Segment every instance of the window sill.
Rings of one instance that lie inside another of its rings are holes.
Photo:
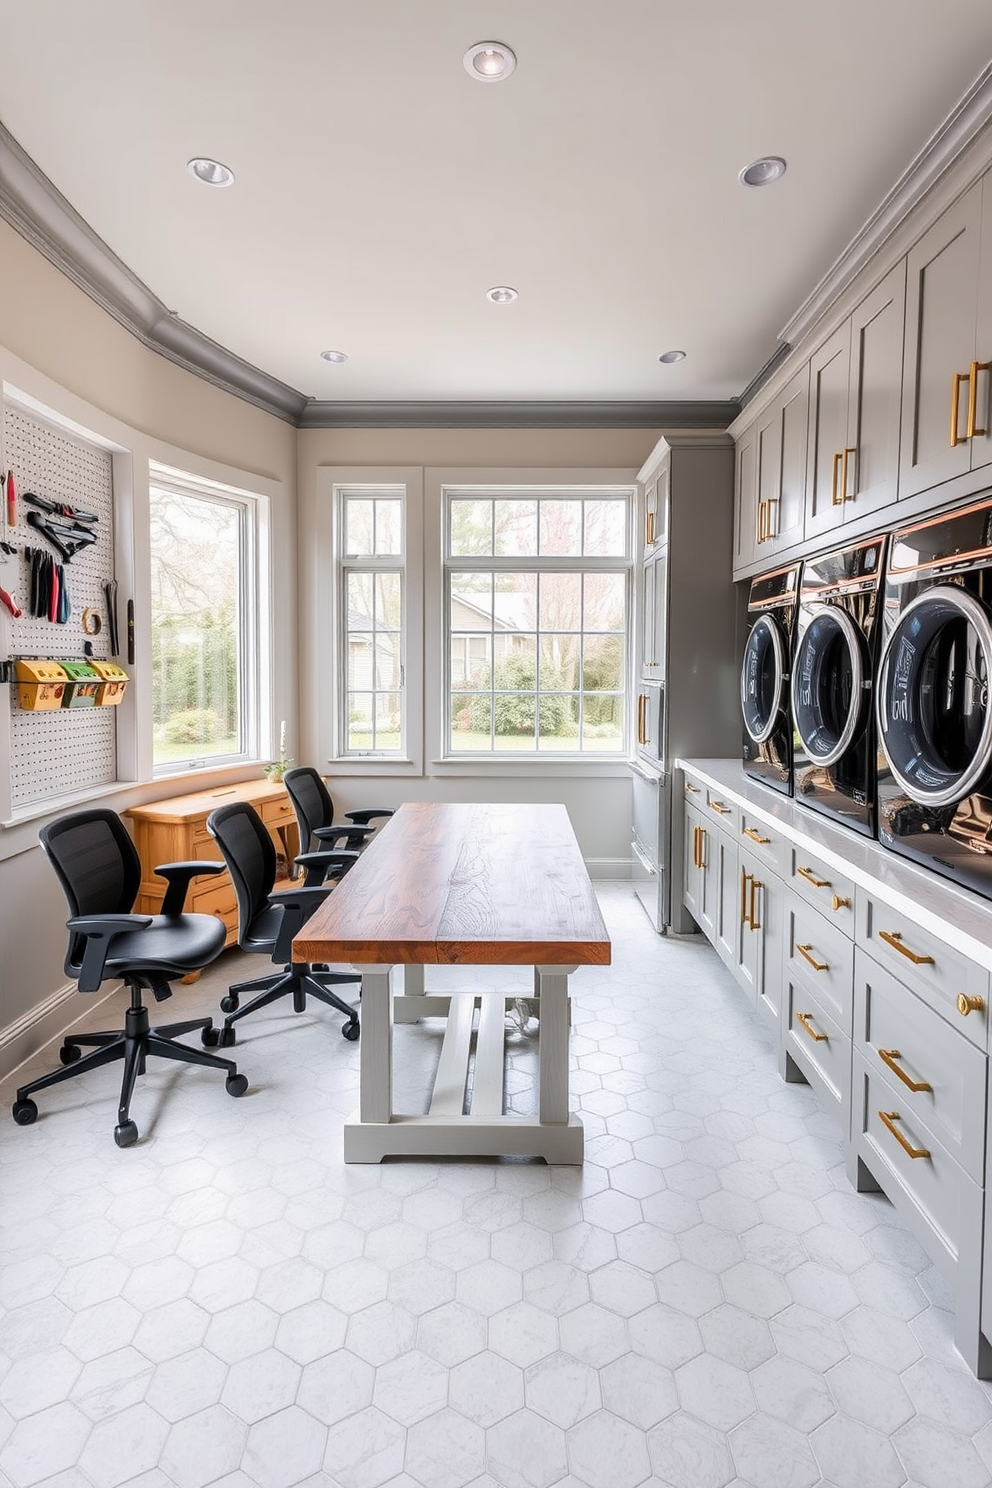
[[[614,755],[597,759],[579,759],[574,756],[509,756],[494,758],[463,758],[447,757],[429,761],[429,774],[437,776],[475,776],[497,778],[546,777],[550,771],[562,778],[596,778],[617,777],[630,778],[629,760],[626,756]]]

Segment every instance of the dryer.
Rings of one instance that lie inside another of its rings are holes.
[[[881,637],[881,600],[885,537],[875,537],[804,562],[801,575],[791,693],[794,734],[794,793],[797,804],[823,813],[867,836],[875,834],[875,814],[877,745],[872,698]]]
[[[749,627],[745,644],[740,679],[740,694],[743,722],[742,762],[744,771],[753,778],[787,795],[792,793],[793,740],[789,706],[789,692],[800,566],[795,564],[752,580],[748,606]]]
[[[989,678],[992,673],[992,501],[988,500],[892,533],[886,572],[884,642],[876,694],[876,712],[884,762],[878,782],[878,836],[888,847],[982,895],[992,898],[992,713],[989,706]]]

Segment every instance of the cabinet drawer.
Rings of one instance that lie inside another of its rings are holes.
[[[284,797],[261,802],[259,813],[264,823],[268,826],[277,826],[287,823],[295,823],[296,819],[294,810],[288,798]]]
[[[754,817],[746,806],[741,806],[739,814],[739,833],[742,847],[746,847],[747,851],[781,876],[787,871],[788,843],[777,827],[770,826]]]
[[[789,855],[791,886],[809,903],[822,912],[843,929],[847,936],[853,938],[855,896],[853,883],[812,855],[804,848],[791,847]]]
[[[788,976],[811,989],[819,1004],[849,1037],[852,1023],[853,944],[835,924],[792,897],[789,909]]]
[[[789,978],[788,983],[787,1002],[786,1045],[789,1053],[841,1122],[846,1125],[846,1114],[849,1110],[851,1071],[851,1042],[804,984]]]
[[[723,830],[736,836],[739,826],[740,809],[737,803],[720,791],[707,787],[703,815],[706,820],[721,824]]]
[[[888,1081],[898,1096],[901,1110],[928,1129],[976,1182],[981,1182],[984,1168],[987,1058],[983,1052],[962,1036],[964,1032],[943,1019],[861,950],[857,950],[855,970],[855,1046],[869,1068]]]
[[[237,921],[237,906],[234,886],[226,875],[220,880],[203,881],[209,885],[198,889],[195,880],[187,900],[187,908],[189,912],[213,915],[223,918],[233,914],[235,926]]]
[[[864,892],[858,896],[857,941],[874,959],[963,1032],[974,1043],[986,1049],[988,1042],[989,973],[936,936],[924,930],[907,915],[893,909]]]
[[[852,1115],[852,1137],[856,1153],[935,1259],[955,1269],[962,1246],[973,1245],[982,1223],[982,1192],[923,1122],[911,1115],[901,1093],[854,1053],[854,1107]]]
[[[684,771],[683,791],[686,802],[698,806],[704,804],[706,796],[706,787],[700,779],[689,771]]]

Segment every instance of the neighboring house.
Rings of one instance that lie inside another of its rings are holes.
[[[511,593],[494,595],[494,609],[502,611],[502,615],[491,613],[488,608],[474,603],[461,594],[452,594],[450,604],[450,682],[452,687],[467,687],[474,683],[489,686],[490,646],[496,663],[503,659],[513,647],[524,641],[516,620],[510,617],[514,610],[519,611],[522,595]]]

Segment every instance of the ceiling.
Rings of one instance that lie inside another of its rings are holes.
[[[984,0],[576,0],[42,0],[0,0],[4,63],[0,123],[83,219],[170,313],[305,398],[324,400],[726,400],[736,398],[777,349],[777,336],[992,57],[992,6]],[[473,82],[461,64],[467,46],[499,39],[516,50],[517,70],[501,84]],[[748,191],[737,180],[740,167],[769,152],[786,157],[789,170],[776,186]],[[213,156],[236,171],[236,184],[222,191],[198,184],[185,166],[192,156]],[[508,283],[520,292],[514,304],[492,305],[484,291]],[[685,362],[664,367],[657,356],[671,347],[687,351]],[[349,354],[340,367],[320,360],[329,347]]]

